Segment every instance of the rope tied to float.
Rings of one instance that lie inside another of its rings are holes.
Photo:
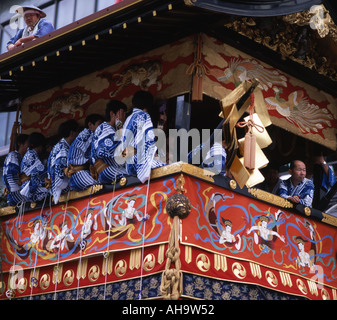
[[[164,300],[178,300],[181,294],[182,282],[182,277],[180,256],[179,239],[179,219],[177,215],[174,218],[169,240],[169,245],[166,254],[166,264],[165,269],[162,275],[160,290]],[[174,268],[170,269],[172,264],[174,264]]]
[[[236,126],[241,128],[248,127],[248,132],[250,132],[251,133],[253,128],[255,128],[259,133],[263,133],[265,129],[264,127],[255,123],[253,119],[254,108],[255,98],[254,93],[251,93],[250,98],[251,98],[251,102],[249,108],[249,119],[246,121],[244,121],[238,122]]]

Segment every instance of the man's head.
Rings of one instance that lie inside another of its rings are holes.
[[[297,160],[295,160],[291,162],[289,172],[291,174],[291,178],[294,186],[295,186],[301,182],[303,181],[306,176],[306,166],[303,161]]]
[[[30,134],[28,140],[28,146],[30,150],[34,149],[40,156],[44,150],[46,142],[44,135],[38,132],[34,132]]]
[[[23,16],[25,21],[26,25],[30,27],[34,27],[38,22],[40,19],[46,17],[46,15],[42,10],[37,7],[32,5],[33,6],[26,6],[20,7],[16,10],[19,14]]]
[[[15,150],[16,150],[22,155],[24,155],[26,152],[28,148],[28,140],[29,136],[26,134],[19,134],[16,139],[15,142]]]
[[[104,120],[102,116],[98,114],[92,114],[88,116],[87,115],[85,122],[85,127],[94,132],[96,129]]]
[[[79,132],[79,126],[77,122],[75,120],[71,119],[62,123],[59,127],[58,132],[59,137],[61,138],[65,138],[70,145],[75,139]]]
[[[111,100],[111,101],[107,103],[105,115],[107,120],[111,125],[117,129],[118,129],[120,122],[122,125],[125,121],[127,108],[125,104],[123,102],[116,100]]]
[[[140,90],[135,93],[132,100],[132,103],[134,107],[142,110],[146,112],[151,113],[153,108],[154,101],[153,97],[151,93],[147,91],[144,91]]]

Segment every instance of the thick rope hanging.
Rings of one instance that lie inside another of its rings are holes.
[[[176,215],[173,220],[173,224],[171,230],[168,248],[166,254],[166,264],[165,269],[162,275],[160,290],[164,300],[178,300],[181,294],[182,286],[182,277],[180,256],[179,239],[179,219]],[[174,268],[170,269],[172,264],[174,264]]]

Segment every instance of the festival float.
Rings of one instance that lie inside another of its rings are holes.
[[[290,299],[337,300],[336,243],[337,219],[321,210],[295,205],[288,201],[258,188],[257,184],[263,181],[262,168],[276,158],[285,163],[297,152],[306,152],[314,143],[332,151],[336,151],[336,74],[330,64],[320,65],[308,46],[305,60],[298,57],[299,43],[292,42],[287,35],[300,33],[306,25],[313,39],[318,29],[308,27],[316,13],[305,8],[268,16],[278,27],[271,38],[267,36],[270,30],[262,25],[263,18],[249,17],[231,11],[226,2],[200,1],[137,1],[125,0],[0,56],[1,98],[10,101],[20,98],[17,107],[19,117],[14,129],[28,134],[37,131],[49,137],[55,134],[60,123],[72,118],[83,124],[86,116],[93,112],[102,114],[109,99],[119,99],[130,107],[133,94],[140,89],[150,91],[157,101],[165,101],[168,118],[176,121],[174,126],[168,121],[167,128],[192,129],[194,108],[203,110],[198,116],[201,130],[205,115],[214,112],[211,129],[219,128],[225,131],[228,178],[175,158],[168,165],[152,170],[150,179],[143,184],[134,176],[126,176],[108,185],[96,185],[82,192],[69,191],[55,206],[50,196],[40,203],[27,203],[18,207],[0,208],[1,234],[1,299],[64,300],[104,299],[111,300],[167,300]],[[134,213],[136,218],[124,225],[119,222],[125,212]],[[325,25],[335,36],[336,27],[330,17]],[[318,38],[314,41],[336,41],[335,37]],[[323,10],[327,18],[328,12],[324,6],[317,6],[315,10]],[[280,155],[277,151],[281,145],[284,152]]]

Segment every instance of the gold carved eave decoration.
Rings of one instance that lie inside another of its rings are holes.
[[[326,9],[324,5],[315,5],[310,8],[310,10],[304,11],[297,13],[287,15],[283,17],[283,20],[291,24],[296,24],[300,26],[305,26],[309,25],[312,29],[316,30],[319,36],[323,38],[329,35],[337,42],[337,27],[331,17],[328,10]]]
[[[249,17],[239,17],[224,24],[224,26],[280,54],[282,59],[290,59],[329,78],[334,81],[337,81],[337,65],[333,62],[334,52],[322,52],[321,41],[330,41],[332,45],[337,45],[337,27],[324,6],[314,6],[309,10],[280,17],[257,18]]]

